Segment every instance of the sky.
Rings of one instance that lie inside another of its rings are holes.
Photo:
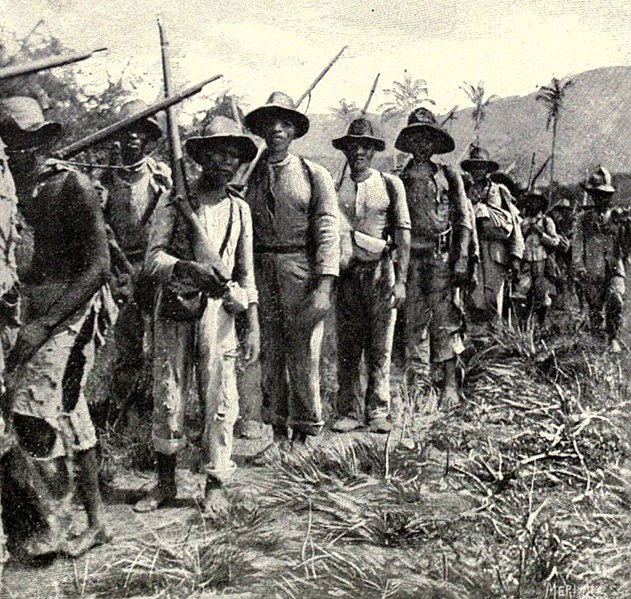
[[[297,98],[341,47],[348,44],[346,52],[313,92],[309,112],[326,113],[343,98],[363,106],[377,72],[382,75],[371,109],[388,100],[383,92],[395,80],[402,80],[406,68],[413,77],[425,79],[438,112],[470,105],[460,85],[483,81],[488,93],[504,96],[529,94],[555,76],[560,78],[599,67],[631,64],[631,3],[626,0],[514,0],[509,3],[496,0],[393,0],[379,2],[368,0],[313,1],[267,0],[0,0],[0,22],[4,28],[24,35],[42,18],[48,31],[76,50],[107,46],[109,51],[76,67],[85,81],[102,82],[107,72],[117,75],[127,63],[129,70],[143,75],[145,83],[137,92],[147,100],[155,99],[161,88],[160,54],[156,18],[160,13],[168,26],[175,83],[184,86],[221,72],[225,78],[206,89],[209,96],[227,89],[243,98],[251,108],[263,103],[273,90],[282,90]]]

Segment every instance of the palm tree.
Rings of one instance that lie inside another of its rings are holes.
[[[474,123],[475,142],[479,147],[480,143],[480,127],[482,122],[486,116],[487,109],[491,102],[497,98],[496,94],[485,98],[486,92],[483,81],[479,81],[477,85],[470,84],[465,82],[460,86],[474,106],[472,116]]]
[[[563,107],[566,90],[574,83],[571,79],[563,82],[554,76],[549,86],[541,86],[535,99],[544,103],[548,111],[546,126],[546,130],[549,130],[552,124],[552,143],[550,161],[550,182],[548,192],[548,197],[551,202],[552,196],[552,190],[554,179],[555,156],[558,127],[558,121]]]
[[[330,108],[330,112],[338,119],[348,124],[349,123],[360,116],[361,110],[357,106],[355,102],[347,102],[345,98],[342,98],[339,102],[339,106]]]
[[[426,102],[435,104],[435,101],[428,97],[428,89],[427,82],[422,79],[417,79],[413,80],[411,75],[405,69],[403,83],[394,80],[392,88],[383,90],[384,94],[393,97],[392,101],[381,104],[377,109],[381,114],[381,118],[385,122],[395,119],[400,119],[406,116],[415,108]]]

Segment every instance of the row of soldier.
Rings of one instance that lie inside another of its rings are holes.
[[[152,437],[158,472],[157,485],[134,506],[141,513],[169,504],[176,497],[176,455],[187,445],[184,417],[193,382],[204,414],[203,459],[206,482],[204,510],[211,515],[228,508],[225,484],[234,470],[232,444],[239,403],[235,364],[240,355],[250,366],[260,359],[264,421],[272,426],[275,448],[300,446],[323,429],[319,368],[325,316],[336,306],[339,393],[331,430],[343,433],[365,427],[378,435],[391,431],[390,368],[397,312],[405,319],[406,364],[412,382],[430,367],[442,371],[441,407],[451,410],[460,404],[455,361],[464,348],[464,321],[480,326],[502,318],[505,297],[542,323],[554,290],[554,256],[565,261],[570,241],[558,233],[543,195],[532,193],[521,201],[521,215],[508,188],[492,179],[499,166],[478,146],[457,170],[434,159],[455,149],[454,140],[428,109],[414,109],[394,146],[411,157],[398,176],[373,169],[371,160],[386,147],[366,117],[352,121],[346,134],[331,142],[345,156],[349,168],[336,186],[326,168],[290,152],[292,142],[308,133],[309,121],[286,94],[275,92],[268,101],[245,116],[246,129],[265,140],[263,153],[232,119],[216,116],[199,134],[186,140],[186,152],[202,169],[186,198],[173,193],[169,167],[149,155],[149,148],[163,134],[155,117],[142,118],[119,134],[120,162],[106,166],[98,184],[65,161],[49,160],[51,146],[64,134],[62,124],[46,121],[36,100],[24,97],[0,98],[0,132],[9,162],[3,156],[1,293],[9,420],[17,438],[18,488],[37,485],[39,525],[16,538],[15,546],[30,558],[62,552],[74,556],[110,539],[99,489],[95,431],[83,389],[106,328],[113,324],[119,359],[115,384],[123,396],[138,381],[133,366],[143,362],[149,374],[153,404]],[[594,330],[606,319],[606,334],[613,350],[619,351],[618,335],[624,290],[624,226],[609,208],[613,190],[608,172],[601,168],[583,185],[594,203],[580,215],[574,236],[573,271],[588,303]],[[77,469],[77,488],[89,519],[86,531],[68,540],[56,506],[70,463]],[[230,183],[239,169],[256,160],[245,193]],[[235,315],[244,313],[245,332],[236,338]],[[122,106],[122,117],[141,108],[137,101]],[[360,376],[362,358],[368,371],[366,389]]]

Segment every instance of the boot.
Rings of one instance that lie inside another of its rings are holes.
[[[169,455],[157,453],[156,458],[157,464],[158,482],[154,489],[134,505],[134,510],[141,513],[153,511],[167,504],[175,498],[177,494],[175,478],[176,459],[176,455]]]

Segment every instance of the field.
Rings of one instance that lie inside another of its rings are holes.
[[[434,392],[423,382],[410,389],[396,371],[392,383],[397,395],[398,427],[387,439],[364,432],[345,435],[326,434],[301,452],[280,454],[277,462],[263,468],[248,465],[248,458],[267,442],[239,441],[235,450],[241,467],[230,485],[231,512],[219,521],[202,518],[196,499],[202,495],[202,476],[184,468],[178,471],[179,494],[177,504],[148,515],[134,514],[130,503],[152,479],[146,444],[105,432],[102,440],[109,518],[117,538],[112,545],[98,548],[76,561],[61,559],[44,568],[27,568],[10,561],[5,568],[3,597],[115,597],[356,598],[494,598],[599,597],[611,599],[631,596],[631,492],[628,358],[615,360],[581,330],[579,318],[556,317],[556,332],[535,340],[527,333],[502,328],[479,340],[463,360],[465,403],[461,412],[446,414],[436,409]],[[195,455],[192,451],[182,463],[194,469]],[[84,525],[78,514],[75,526]]]

